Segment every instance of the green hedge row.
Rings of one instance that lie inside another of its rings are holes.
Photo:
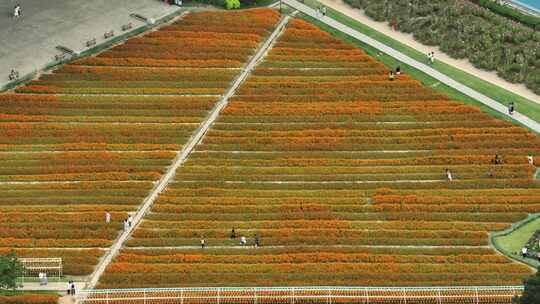
[[[512,83],[522,83],[537,94],[540,94],[540,31],[535,30],[472,3],[455,0],[412,1],[406,0],[344,0],[351,6],[365,10],[366,14],[375,20],[395,23],[399,31],[412,33],[417,40],[427,45],[439,46],[441,50],[454,58],[466,58],[477,68],[497,72],[498,76]]]

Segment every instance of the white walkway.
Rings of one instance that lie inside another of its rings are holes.
[[[291,17],[284,17],[279,23],[273,32],[250,60],[241,73],[235,80],[232,85],[210,112],[200,126],[185,145],[181,151],[179,151],[172,164],[168,169],[165,175],[163,175],[137,212],[133,219],[133,224],[131,228],[121,234],[119,238],[115,241],[107,255],[99,262],[86,287],[88,289],[94,289],[99,279],[113,259],[118,253],[131,234],[136,228],[159,195],[173,179],[176,171],[185,161],[192,151],[208,130],[212,124],[217,118],[220,112],[228,103],[228,99],[235,94],[236,91],[263,57],[272,43],[282,32]]]
[[[413,59],[402,53],[337,21],[327,16],[323,17],[317,17],[316,10],[309,7],[295,0],[282,0],[283,3],[303,13],[319,20],[323,23],[348,35],[379,50],[384,53],[421,71],[447,85],[482,103],[491,108],[503,114],[507,115],[507,108],[503,105],[488,97],[458,82],[422,63]],[[540,134],[540,124],[526,116],[514,111],[512,118]]]

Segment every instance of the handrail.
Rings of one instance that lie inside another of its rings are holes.
[[[380,290],[389,291],[400,291],[404,290],[409,291],[434,291],[438,290],[445,291],[462,290],[469,291],[490,291],[513,290],[518,290],[522,291],[525,288],[521,285],[509,285],[505,286],[444,286],[422,287],[368,287],[346,286],[305,286],[297,287],[293,286],[289,287],[196,287],[174,288],[137,288],[115,289],[104,289],[82,290],[79,292],[93,294],[116,293],[143,292],[178,292],[182,291],[189,292],[204,292],[233,291],[290,291],[294,290],[309,291],[357,291],[361,290],[376,291]]]
[[[173,303],[196,302],[212,304],[230,303],[236,301],[244,303],[248,301],[256,304],[281,302],[288,303],[302,302],[323,303],[327,304],[345,301],[351,301],[363,303],[394,303],[398,300],[405,303],[409,300],[429,301],[429,303],[452,303],[457,300],[478,303],[495,300],[499,303],[512,303],[512,299],[523,292],[524,286],[451,286],[429,287],[358,287],[336,286],[307,286],[303,287],[198,287],[176,288],[143,288],[121,289],[83,290],[79,292],[79,304],[138,303],[149,303],[162,300]]]

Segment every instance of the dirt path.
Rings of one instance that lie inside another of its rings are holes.
[[[528,89],[522,84],[513,84],[497,76],[495,72],[482,70],[475,67],[466,59],[454,59],[444,53],[437,47],[426,46],[414,39],[413,35],[392,30],[388,23],[384,22],[377,22],[366,16],[363,10],[352,8],[341,0],[318,0],[322,3],[390,37],[425,54],[430,51],[434,51],[436,56],[436,60],[440,61],[455,67],[486,81],[496,85],[523,97],[540,104],[540,96]]]

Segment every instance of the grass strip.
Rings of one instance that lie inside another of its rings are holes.
[[[452,66],[439,61],[436,61],[432,68],[456,80],[504,105],[511,101],[515,104],[516,110],[536,121],[540,123],[540,105],[535,102],[490,83]],[[426,61],[426,55],[410,47],[367,26],[344,14],[327,6],[327,15],[335,20],[356,30],[418,61],[422,62]],[[384,58],[390,56],[376,56],[386,64],[393,63],[389,67],[394,68],[399,64],[403,70],[405,65],[395,60],[392,63]],[[321,5],[317,0],[305,0],[304,4],[309,6],[315,8]],[[328,30],[328,26],[322,26],[323,24],[312,18],[307,19],[321,28],[328,32],[335,32]],[[428,85],[435,85],[438,81],[435,80]],[[436,89],[444,85],[441,84],[434,87]],[[407,67],[406,71],[410,71],[411,67]],[[448,96],[455,98],[452,94]],[[424,80],[413,76],[419,80]],[[380,53],[376,50],[375,54]],[[361,48],[366,49],[367,46]],[[368,53],[373,55],[373,52]],[[346,39],[350,42],[352,40]]]

